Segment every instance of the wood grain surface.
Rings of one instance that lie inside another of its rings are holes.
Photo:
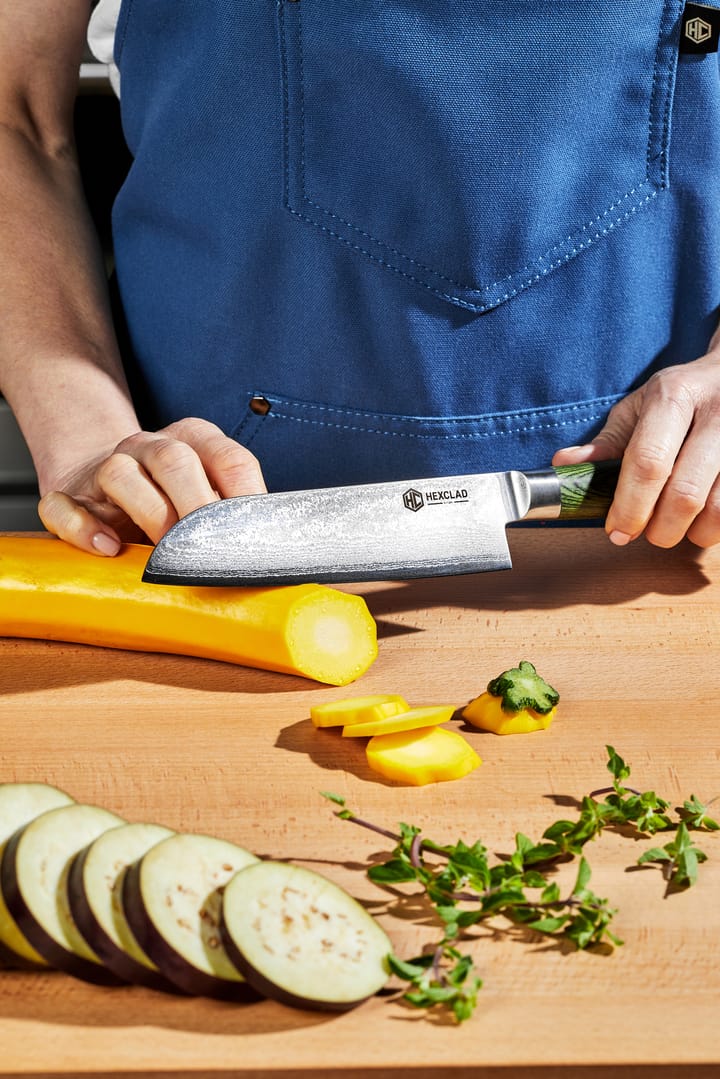
[[[173,828],[222,836],[267,857],[296,860],[342,884],[378,915],[399,955],[410,958],[437,935],[430,913],[409,888],[384,893],[364,876],[369,861],[388,850],[382,838],[336,818],[320,790],[341,793],[360,814],[392,829],[401,820],[421,825],[436,841],[481,840],[494,852],[508,852],[519,829],[534,838],[607,779],[605,744],[613,744],[632,766],[632,783],[678,803],[693,792],[704,801],[720,795],[720,550],[701,552],[689,545],[663,552],[641,541],[621,550],[612,547],[598,528],[512,530],[513,571],[464,577],[358,586],[379,624],[380,658],[356,684],[339,690],[292,677],[199,660],[25,640],[0,639],[0,781],[46,781],[130,819],[155,821]],[[697,838],[708,857],[694,889],[668,897],[658,869],[632,869],[646,843],[609,832],[588,848],[593,888],[619,908],[614,925],[625,945],[608,954],[578,953],[498,919],[468,941],[484,981],[475,1015],[463,1025],[411,1008],[389,993],[341,1016],[295,1010],[268,1002],[241,1005],[137,989],[96,987],[57,973],[0,972],[0,1075],[318,1077],[568,1079],[720,1076],[720,837]],[[562,693],[557,719],[548,731],[504,738],[457,726],[483,757],[483,767],[463,780],[416,789],[382,782],[366,768],[363,743],[310,725],[309,705],[356,694],[399,692],[413,704],[450,703],[462,708],[497,672],[526,658]]]

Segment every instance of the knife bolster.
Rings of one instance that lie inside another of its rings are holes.
[[[561,490],[557,475],[554,469],[519,473],[523,481],[527,486],[529,507],[522,519],[554,519],[559,517],[561,513]]]

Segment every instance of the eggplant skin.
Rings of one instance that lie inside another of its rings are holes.
[[[83,870],[89,847],[75,855],[69,870],[67,884],[69,906],[78,929],[89,945],[102,961],[109,971],[122,981],[159,991],[178,993],[178,987],[160,973],[142,965],[131,956],[122,951],[108,935],[97,920],[86,898],[83,879]]]
[[[25,902],[16,875],[16,853],[24,828],[19,828],[7,842],[0,867],[0,883],[7,907],[22,933],[41,956],[53,967],[81,980],[104,986],[118,986],[125,983],[103,965],[73,954],[56,942],[34,917]]]
[[[13,950],[2,942],[0,942],[0,971],[7,970],[11,970],[41,972],[47,972],[48,968],[43,964],[37,963],[30,960],[19,955]]]
[[[141,881],[142,858],[128,868],[125,874],[122,889],[122,902],[125,916],[139,945],[167,979],[183,992],[192,996],[204,996],[250,1003],[258,1000],[258,994],[249,982],[233,982],[208,974],[189,963],[165,940],[148,915],[142,898]]]

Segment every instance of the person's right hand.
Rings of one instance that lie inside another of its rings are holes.
[[[123,542],[157,542],[178,519],[193,510],[218,499],[240,495],[264,493],[266,489],[259,462],[247,449],[225,435],[217,426],[203,419],[186,418],[155,432],[140,431],[127,437],[106,454],[83,464],[70,475],[62,477],[40,500],[38,511],[46,530],[75,546],[92,553],[111,556],[117,554]]]

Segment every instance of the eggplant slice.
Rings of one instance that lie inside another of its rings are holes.
[[[176,834],[158,843],[126,871],[123,884],[122,902],[129,925],[140,946],[164,975],[187,994],[226,997],[234,999],[256,999],[256,995],[227,956],[222,942],[219,925],[222,892],[230,879],[241,869],[258,861],[252,853],[225,840],[201,834]]]
[[[0,783],[0,862],[9,839],[15,832],[46,811],[74,803],[74,799],[60,789],[45,783]],[[0,885],[0,961],[5,967],[44,968],[49,964],[30,943],[20,929],[8,909]]]
[[[290,1006],[333,1011],[346,1011],[378,992],[390,977],[387,956],[392,950],[390,941],[375,919],[343,889],[315,872],[291,864],[265,861],[246,867],[231,880],[223,894],[221,929],[228,955],[260,994]]]
[[[175,986],[165,978],[139,945],[125,917],[122,902],[122,889],[124,873],[127,867],[138,860],[157,843],[175,834],[171,829],[151,823],[129,823],[106,831],[76,855],[69,868],[67,884],[69,907],[78,930],[106,967],[122,980],[165,991],[177,991]]]
[[[78,931],[69,909],[66,886],[69,863],[77,852],[105,831],[126,823],[123,819],[100,807],[76,803],[48,810],[15,832],[5,848],[0,869],[0,882],[9,912],[31,944],[50,965],[76,977],[99,984],[117,984],[117,978],[102,965],[101,961]]]

